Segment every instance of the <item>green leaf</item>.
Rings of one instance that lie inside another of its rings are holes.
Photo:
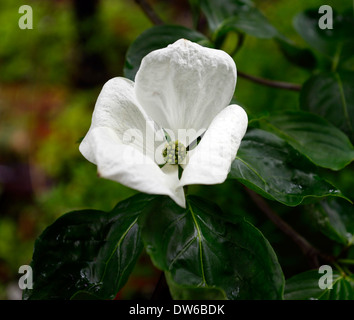
[[[319,282],[320,278],[325,275],[320,273],[316,270],[311,270],[297,275],[287,280],[285,288],[285,300],[307,300],[311,299],[326,300],[354,300],[354,276],[344,276],[336,272],[333,272],[332,289],[320,289]]]
[[[343,131],[348,135],[352,142],[354,142],[354,89],[353,85],[354,81],[354,72],[348,72],[334,73],[330,72],[326,73],[321,73],[313,76],[305,82],[300,94],[300,105],[302,109],[318,114],[326,119]]]
[[[254,5],[250,0],[200,0],[200,6],[206,17],[211,30],[216,33],[216,38],[222,37],[231,30],[238,31],[260,38],[271,38],[278,34],[277,30],[270,24],[266,18]]]
[[[354,47],[352,39],[352,31],[354,28],[354,21],[352,17],[352,13],[345,15],[341,15],[333,11],[333,29],[321,29],[319,26],[319,21],[323,14],[318,13],[318,8],[315,9],[308,10],[297,15],[294,20],[294,26],[296,30],[309,45],[318,51],[330,58],[336,60],[336,64],[340,61],[344,61],[353,56],[354,52]]]
[[[347,136],[341,131],[324,119],[314,114],[298,111],[289,111],[284,113],[273,115],[263,118],[259,121],[261,128],[271,131],[288,142],[293,147],[301,153],[309,158],[316,165],[334,170],[340,170],[346,166],[354,160],[354,148]]]
[[[283,275],[275,253],[260,231],[248,222],[242,219],[237,220],[227,216],[214,204],[190,195],[187,199],[187,209],[178,206],[170,199],[166,197],[155,202],[155,208],[141,220],[142,226],[142,235],[147,251],[155,265],[160,269],[170,274],[173,282],[188,289],[195,288],[220,289],[224,291],[228,299],[281,299],[283,290]]]
[[[348,246],[354,244],[354,205],[339,199],[331,198],[333,199],[327,199],[315,204],[306,207],[306,215],[318,229],[318,230],[329,238],[341,244]]]
[[[260,11],[253,7],[251,7],[248,11],[244,11],[238,14],[226,19],[221,23],[216,31],[217,38],[224,35],[230,31],[239,31],[252,36],[263,39],[270,39],[276,36],[278,32],[268,21]]]
[[[31,265],[33,270],[33,289],[28,289],[24,293],[24,299],[70,299],[81,298],[112,299],[126,282],[143,248],[143,244],[140,237],[140,229],[137,222],[139,216],[155,196],[139,194],[119,203],[111,212],[104,212],[96,210],[84,210],[71,212],[62,216],[51,225],[45,229],[36,241]]]
[[[152,51],[166,47],[169,45],[182,38],[205,45],[209,43],[207,38],[202,34],[194,30],[182,26],[162,25],[160,26],[155,26],[145,31],[132,43],[127,52],[124,70],[125,77],[134,80],[136,72],[138,71],[142,58]]]
[[[253,5],[252,1],[248,0],[200,0],[200,7],[202,11],[205,15],[209,24],[209,28],[213,31],[215,31],[225,19],[232,17],[238,13],[247,12]]]
[[[317,60],[311,50],[297,47],[292,41],[281,35],[274,38],[280,50],[288,61],[302,68],[311,70],[315,68],[317,64]]]
[[[312,69],[316,66],[317,61],[313,53],[308,49],[299,48],[290,40],[280,33],[256,7],[251,0],[200,0],[200,6],[206,17],[210,28],[213,32],[216,45],[220,44],[230,31],[234,31],[263,39],[274,39],[287,60],[303,68]]]
[[[180,286],[173,281],[170,273],[165,273],[171,296],[175,300],[225,300],[226,298],[225,294],[222,290],[215,288],[193,287]]]
[[[338,189],[328,182],[324,180],[316,174],[316,167],[305,157],[298,152],[284,140],[269,132],[258,129],[253,129],[247,133],[243,139],[236,158],[232,164],[231,170],[229,174],[229,178],[236,179],[251,189],[263,196],[269,199],[274,200],[289,206],[295,206],[301,204],[305,199],[309,201],[313,198],[320,198],[328,196],[336,196],[345,198]]]

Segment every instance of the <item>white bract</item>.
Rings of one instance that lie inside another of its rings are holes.
[[[145,193],[166,195],[172,198],[178,205],[185,207],[184,186],[195,184],[217,184],[225,181],[247,128],[248,120],[246,112],[239,106],[229,104],[233,95],[236,83],[236,66],[231,57],[223,51],[203,47],[187,40],[181,39],[165,48],[154,51],[144,57],[135,78],[135,82],[119,77],[109,80],[104,86],[95,105],[90,129],[80,145],[80,151],[89,161],[97,165],[99,175]],[[195,142],[198,137],[202,137],[198,145]]]

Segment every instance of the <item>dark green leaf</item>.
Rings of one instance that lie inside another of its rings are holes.
[[[309,158],[316,165],[335,170],[340,170],[354,160],[354,148],[347,136],[341,131],[324,119],[314,114],[297,111],[292,111],[274,115],[261,119],[260,124],[262,128],[270,131],[276,134],[285,140],[298,151]]]
[[[275,40],[286,59],[290,62],[300,67],[311,70],[315,68],[317,63],[316,59],[313,53],[308,49],[299,48],[293,43],[289,40],[283,36],[275,37]]]
[[[307,217],[311,219],[312,223],[325,235],[336,242],[346,245],[350,245],[354,243],[354,205],[342,200],[333,198],[331,199],[327,199],[318,203],[308,206],[306,210]]]
[[[200,0],[200,6],[208,21],[210,29],[214,32],[216,32],[216,38],[222,37],[231,30],[235,31],[236,30],[260,38],[271,38],[277,35],[277,30],[270,24],[266,18],[254,5],[251,1],[245,0]]]
[[[206,288],[223,289],[228,299],[281,299],[283,288],[283,275],[275,254],[269,243],[263,236],[259,230],[243,219],[232,222],[225,215],[216,205],[196,197],[188,197],[186,209],[179,207],[170,199],[166,197],[157,201],[154,208],[143,220],[142,235],[148,253],[157,267],[169,273],[175,283],[186,288]]]
[[[278,201],[289,206],[295,206],[300,204],[306,199],[308,202],[312,198],[319,198],[329,196],[335,196],[344,197],[338,189],[328,182],[319,177],[316,173],[316,168],[309,160],[294,149],[284,140],[271,133],[259,129],[255,129],[248,132],[243,139],[236,158],[232,164],[229,178],[237,179],[246,186],[267,198]]]
[[[289,61],[301,67],[308,69],[313,69],[316,65],[316,60],[314,54],[308,49],[303,49],[298,47],[291,41],[281,34],[255,6],[252,1],[246,0],[200,0],[200,5],[202,10],[206,16],[210,29],[214,32],[214,36],[216,44],[220,43],[230,31],[235,31],[247,34],[258,38],[267,39],[273,38],[276,41],[284,55]]]
[[[67,213],[58,219],[42,233],[36,241],[31,265],[33,269],[33,289],[27,289],[24,294],[24,299],[59,299],[90,298],[109,299],[113,298],[126,282],[141,252],[143,245],[140,236],[140,229],[137,223],[138,217],[154,197],[140,194],[119,203],[110,213],[94,210],[84,210]]]
[[[333,11],[333,29],[321,29],[319,26],[319,21],[323,14],[319,13],[317,8],[315,9],[311,9],[297,15],[294,20],[294,26],[296,30],[304,39],[311,46],[323,54],[333,59],[345,61],[347,59],[353,56],[354,52],[354,45],[352,39],[352,31],[354,28],[354,21],[351,13],[347,15],[340,15]]]
[[[216,30],[224,20],[238,14],[249,11],[253,5],[252,1],[248,0],[200,0],[200,7],[207,19],[209,26],[212,31]]]
[[[215,288],[196,287],[192,287],[182,286],[175,283],[172,279],[171,275],[168,273],[166,273],[166,278],[172,298],[175,300],[225,300],[226,298],[225,294],[222,290]]]
[[[134,80],[136,72],[138,71],[142,58],[152,51],[166,47],[169,45],[182,38],[187,39],[202,44],[208,44],[207,38],[202,34],[194,30],[179,26],[164,25],[160,26],[155,26],[145,31],[132,43],[127,52],[124,70],[125,77]]]
[[[217,35],[216,36],[217,38],[224,35],[230,31],[239,31],[258,38],[265,39],[271,39],[279,33],[277,31],[268,21],[257,9],[253,7],[249,10],[233,16],[225,20],[221,23],[216,31]]]
[[[307,300],[311,299],[326,300],[354,300],[354,278],[347,276],[345,277],[336,272],[333,272],[333,276],[332,289],[320,289],[319,282],[320,278],[325,275],[316,270],[312,270],[297,275],[286,281],[285,292],[285,300]]]
[[[348,72],[334,73],[321,73],[311,77],[303,86],[300,95],[300,105],[303,110],[307,110],[320,115],[325,118],[348,135],[352,142],[354,142],[354,72]]]

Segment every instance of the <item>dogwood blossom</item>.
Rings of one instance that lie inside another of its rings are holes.
[[[113,78],[104,85],[95,105],[91,125],[79,148],[85,158],[97,165],[99,176],[116,181],[144,193],[166,195],[172,198],[178,205],[185,207],[184,186],[195,184],[217,184],[225,181],[247,128],[248,120],[246,112],[236,104],[228,105],[233,97],[237,79],[235,62],[225,51],[204,47],[183,38],[165,48],[153,51],[143,58],[134,82],[122,77]]]

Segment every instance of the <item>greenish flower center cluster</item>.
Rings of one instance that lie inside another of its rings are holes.
[[[162,154],[165,160],[168,164],[177,164],[182,163],[186,156],[187,152],[186,147],[181,143],[177,140],[175,141],[171,141],[167,143],[166,144]]]

